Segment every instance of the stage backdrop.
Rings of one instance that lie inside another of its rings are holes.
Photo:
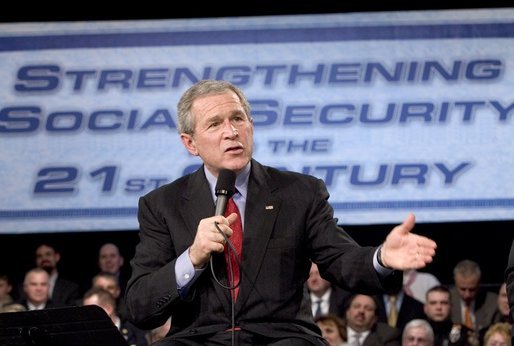
[[[204,78],[229,80],[243,89],[250,99],[255,127],[255,157],[264,164],[314,175],[326,181],[337,218],[342,225],[398,223],[412,210],[420,222],[433,222],[513,219],[514,205],[514,10],[508,9],[401,12],[146,21],[20,23],[0,25],[0,145],[1,168],[0,233],[18,233],[137,229],[137,198],[152,190],[198,168],[199,162],[182,147],[177,132],[176,104],[181,93],[195,82]]]

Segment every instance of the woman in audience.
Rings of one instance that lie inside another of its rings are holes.
[[[484,346],[512,346],[511,335],[511,328],[512,328],[510,324],[505,322],[499,322],[490,326],[485,334],[484,339]]]
[[[346,331],[346,327],[344,321],[338,316],[334,314],[326,314],[318,316],[315,320],[316,323],[319,327],[321,329],[323,338],[328,342],[330,346],[343,346],[347,345]]]

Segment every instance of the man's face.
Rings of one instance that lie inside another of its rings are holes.
[[[24,282],[24,291],[27,297],[28,301],[36,305],[42,304],[48,300],[49,288],[49,275],[45,272],[34,272],[28,274]]]
[[[12,285],[9,284],[7,280],[1,279],[0,280],[0,299],[2,299],[6,297],[10,293],[12,289]]]
[[[316,296],[320,297],[327,291],[330,286],[330,282],[329,282],[321,277],[318,269],[317,265],[313,263],[310,272],[309,277],[307,280],[307,284],[309,291],[316,295]]]
[[[113,297],[117,299],[120,295],[120,289],[117,283],[113,279],[104,277],[98,277],[92,286],[101,288],[109,292]]]
[[[364,295],[356,295],[351,302],[349,307],[346,312],[347,325],[356,331],[361,332],[366,331],[371,329],[373,325],[376,321],[376,305],[374,301],[370,296]]]
[[[402,346],[429,346],[434,344],[432,343],[431,343],[429,338],[426,332],[423,328],[419,327],[415,327],[408,329],[402,339]]]
[[[124,259],[120,254],[118,249],[115,245],[111,244],[106,244],[100,249],[99,256],[99,266],[102,271],[111,273],[118,274],[123,264]]]
[[[432,320],[437,322],[444,321],[449,318],[450,314],[451,305],[450,304],[450,297],[447,292],[431,291],[427,296],[426,302],[424,306],[424,311],[428,318]]]
[[[237,172],[243,169],[251,159],[253,150],[253,124],[235,93],[230,91],[226,93],[209,95],[196,99],[193,103],[192,109],[195,119],[195,129],[193,135],[181,134],[182,143],[191,154],[200,157],[213,175],[217,176],[221,169],[229,169]]]
[[[503,283],[500,287],[498,295],[498,308],[502,315],[507,316],[509,315],[510,307],[509,309],[509,304],[506,287],[506,283]]]
[[[455,286],[462,300],[467,303],[471,303],[475,298],[477,294],[479,285],[480,278],[476,275],[465,276],[458,274],[454,276]]]
[[[40,245],[36,250],[36,266],[44,269],[48,272],[51,273],[52,270],[55,269],[60,259],[60,255],[51,247],[44,245]]]

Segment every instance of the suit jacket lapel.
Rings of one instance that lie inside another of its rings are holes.
[[[270,184],[269,177],[261,165],[253,160],[251,173],[248,186],[248,192],[245,211],[245,220],[243,242],[243,254],[241,271],[242,275],[241,285],[236,307],[241,306],[252,292],[252,282],[256,281],[266,250],[267,246],[273,230],[273,225],[280,209],[281,201],[273,196],[271,192],[275,188]]]

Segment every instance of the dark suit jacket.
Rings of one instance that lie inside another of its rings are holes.
[[[369,294],[376,294],[387,288],[398,290],[402,283],[402,272],[395,272],[382,281],[372,266],[374,247],[360,247],[338,226],[328,199],[328,193],[322,180],[296,173],[279,171],[252,161],[246,205],[240,291],[235,307],[235,324],[254,334],[279,336],[286,335],[309,335],[314,342],[322,343],[319,329],[313,321],[310,300],[305,284],[311,267],[310,259],[317,263],[321,274],[328,280],[345,288]],[[148,329],[161,325],[172,315],[172,337],[198,337],[224,331],[231,326],[231,302],[229,292],[216,282],[208,266],[190,288],[185,299],[179,295],[174,270],[176,260],[193,242],[200,220],[214,215],[215,205],[202,167],[195,172],[151,192],[140,199],[138,217],[140,225],[140,240],[131,263],[132,275],[127,287],[126,303],[134,323],[141,328]],[[223,254],[213,255],[213,269],[220,281],[226,283],[226,270]]]
[[[401,336],[400,331],[396,328],[391,327],[387,324],[382,322],[377,322],[373,327],[371,331],[368,335],[364,341],[362,346],[401,346]]]
[[[351,295],[351,293],[339,287],[333,285],[332,289],[332,293],[330,294],[329,305],[329,312],[343,318],[345,317],[345,313],[347,301]]]
[[[403,300],[398,313],[396,328],[402,332],[406,324],[410,321],[414,319],[425,319],[424,306],[422,303],[406,294],[403,294]],[[387,323],[388,319],[385,305],[383,295],[376,298],[378,302],[377,309],[378,320],[382,322]]]
[[[56,280],[55,285],[52,296],[52,302],[57,306],[74,306],[79,298],[81,298],[80,295],[79,285],[71,281],[64,279],[59,275]]]
[[[492,324],[494,315],[497,309],[497,301],[498,295],[495,293],[487,291],[480,288],[475,300],[475,330],[479,330]],[[452,322],[459,324],[463,324],[460,302],[460,297],[456,288],[452,287],[450,290],[451,294],[451,300]]]

